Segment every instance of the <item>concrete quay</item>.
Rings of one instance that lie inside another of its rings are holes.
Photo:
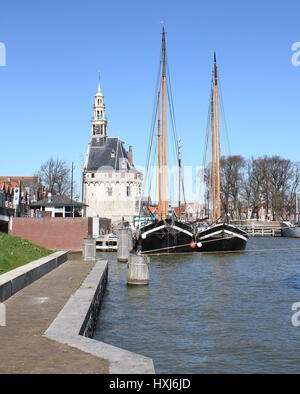
[[[39,278],[35,277],[35,283],[22,281],[23,288],[5,301],[6,313],[6,327],[0,327],[0,373],[126,373],[154,373],[153,361],[149,358],[91,339],[97,320],[105,290],[108,276],[108,261],[83,262],[80,254],[69,254],[69,260],[64,264],[60,255],[54,257],[59,260],[56,265],[50,264],[52,271]],[[24,272],[32,272],[32,262],[20,272],[20,278],[24,278]],[[41,265],[49,268],[45,262],[34,262],[34,267]],[[15,272],[12,276],[15,280],[19,280]]]
[[[152,359],[137,354],[96,340],[91,339],[95,327],[106,285],[108,273],[108,262],[99,260],[75,294],[71,296],[67,303],[54,321],[45,333],[46,337],[79,349],[95,356],[102,357],[109,362],[109,373],[116,374],[126,374],[130,373],[141,374],[151,374],[155,373]]]
[[[70,254],[68,261],[12,296],[5,302],[6,310],[6,327],[0,327],[0,373],[109,373],[109,362],[105,360],[70,346],[49,339],[43,335],[70,297],[79,287],[94,266],[93,262],[83,263],[80,256]]]

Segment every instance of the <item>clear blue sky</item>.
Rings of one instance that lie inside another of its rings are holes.
[[[300,1],[225,1],[127,0],[45,1],[36,0],[20,1],[2,2],[0,8],[0,41],[7,46],[7,67],[0,67],[0,122],[1,144],[0,175],[31,175],[39,168],[40,164],[51,156],[65,159],[68,163],[75,162],[77,182],[80,178],[81,161],[85,155],[90,133],[93,98],[97,88],[98,69],[101,69],[101,83],[106,102],[110,136],[119,136],[134,147],[134,160],[136,165],[144,165],[148,141],[161,39],[161,19],[166,22],[167,44],[178,132],[183,141],[183,160],[186,165],[201,164],[205,134],[213,50],[217,53],[232,154],[250,155],[277,154],[293,160],[299,160],[300,70],[291,65],[292,43],[300,40]]]

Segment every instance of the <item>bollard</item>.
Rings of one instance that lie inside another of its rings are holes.
[[[118,247],[117,258],[119,262],[127,262],[129,257],[129,247],[128,234],[128,230],[126,229],[120,229],[118,233]]]
[[[96,240],[90,237],[86,238],[84,238],[83,243],[83,260],[86,261],[95,261],[96,259]]]
[[[128,265],[127,268],[127,285],[148,285],[149,283],[149,269],[148,265],[150,260],[148,256],[138,255],[131,255],[129,259]]]
[[[129,251],[130,253],[133,249],[133,240],[132,231],[129,227],[128,229],[128,243]]]

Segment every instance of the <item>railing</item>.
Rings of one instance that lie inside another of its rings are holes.
[[[238,226],[248,233],[249,236],[257,237],[272,236],[272,237],[281,236],[281,229],[280,222],[262,222],[255,220],[247,220],[243,221],[231,221],[231,224]]]

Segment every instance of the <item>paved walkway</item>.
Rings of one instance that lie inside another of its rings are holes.
[[[83,263],[77,255],[70,255],[70,260],[29,286],[20,291],[5,302],[7,327],[0,327],[0,373],[108,373],[108,362],[76,349],[49,339],[42,336],[69,298],[79,287],[93,266],[93,263]]]

